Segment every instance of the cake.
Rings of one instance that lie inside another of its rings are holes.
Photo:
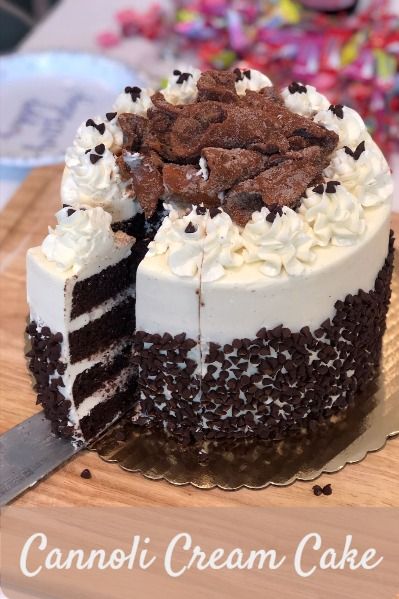
[[[62,210],[57,214],[58,224],[39,247],[28,251],[28,298],[31,322],[27,330],[33,341],[29,364],[37,380],[38,399],[57,434],[88,443],[130,408],[137,425],[159,429],[183,443],[242,438],[278,439],[316,428],[356,403],[378,372],[390,292],[394,243],[390,230],[390,207],[393,191],[391,171],[359,114],[348,106],[333,105],[313,87],[295,81],[280,93],[266,76],[256,70],[207,71],[176,69],[161,92],[127,86],[116,100],[111,113],[83,122],[68,153],[61,188]]]

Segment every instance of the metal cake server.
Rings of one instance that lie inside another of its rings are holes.
[[[51,432],[50,423],[45,418],[43,412],[39,412],[11,429],[0,436],[0,506],[4,506],[24,491],[31,487],[82,449],[82,447],[75,447],[70,441],[55,437]]]

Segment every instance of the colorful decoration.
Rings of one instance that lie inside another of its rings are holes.
[[[116,20],[120,31],[119,40],[136,34],[158,41],[162,48],[170,46],[179,58],[186,55],[201,68],[214,68],[253,67],[263,71],[278,85],[284,85],[295,79],[313,85],[330,97],[332,102],[348,104],[361,112],[375,137],[386,153],[399,152],[399,16],[391,13],[389,0],[370,0],[367,9],[350,15],[343,13],[334,16],[306,9],[299,0],[255,0],[249,3],[242,0],[176,0],[175,20],[166,19],[156,3],[145,13],[127,9],[116,14]],[[98,36],[98,43],[106,49],[116,44],[115,34],[105,32]]]

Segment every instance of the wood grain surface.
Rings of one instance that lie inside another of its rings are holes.
[[[22,506],[47,505],[121,505],[206,506],[315,506],[326,505],[399,506],[399,437],[388,442],[384,449],[368,456],[362,463],[345,467],[340,473],[320,477],[320,484],[333,483],[333,495],[326,497],[315,497],[311,490],[313,482],[298,482],[288,487],[271,487],[259,491],[243,490],[232,492],[217,490],[203,491],[190,486],[175,487],[163,481],[150,481],[140,475],[123,471],[116,465],[103,462],[96,454],[82,451],[68,463],[16,500],[16,504]],[[23,334],[27,312],[25,293],[25,253],[29,247],[39,244],[46,233],[48,224],[54,224],[54,214],[59,206],[59,189],[62,167],[46,167],[32,172],[0,215],[0,338],[1,344],[0,377],[1,399],[0,432],[6,431],[38,410],[23,356]],[[93,472],[90,480],[81,479],[80,474],[85,467]],[[393,225],[399,238],[399,215],[394,215]]]

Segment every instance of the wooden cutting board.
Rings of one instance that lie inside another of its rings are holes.
[[[140,475],[123,471],[116,465],[103,462],[96,454],[83,451],[64,466],[16,500],[18,506],[49,505],[143,505],[182,506],[313,506],[328,505],[399,506],[399,438],[388,442],[384,449],[368,456],[362,463],[345,467],[340,473],[321,476],[319,484],[333,483],[333,496],[317,498],[312,494],[312,482],[298,482],[288,487],[272,487],[258,491],[242,490],[235,492],[224,492],[219,490],[203,491],[190,486],[175,487],[163,481],[149,481]],[[25,297],[25,253],[28,248],[39,244],[46,233],[48,224],[54,224],[54,214],[59,206],[59,189],[62,167],[46,167],[32,172],[0,215],[0,324],[1,346],[0,373],[1,402],[0,433],[33,414],[37,409],[23,354],[25,321],[28,310]],[[81,479],[80,474],[85,467],[93,472],[90,480]],[[399,214],[392,219],[399,238]]]

